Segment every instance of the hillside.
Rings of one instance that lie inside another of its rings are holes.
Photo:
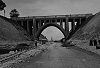
[[[71,39],[76,40],[84,40],[95,39],[99,39],[100,37],[100,12],[99,12],[97,13],[96,13],[94,17],[84,26],[77,31],[72,37]]]
[[[7,17],[0,16],[0,41],[26,41],[31,40],[31,39],[27,32],[16,23],[15,22],[10,20],[11,19],[5,18]]]

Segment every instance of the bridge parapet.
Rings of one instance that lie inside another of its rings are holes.
[[[65,17],[72,18],[77,18],[81,17],[79,18],[84,17],[89,18],[87,17],[94,15],[91,13],[88,14],[78,14],[66,15],[56,15],[44,16],[33,16],[23,17],[13,18],[13,20],[24,20],[22,19],[26,20],[29,19],[33,19],[33,18],[37,19],[50,18],[67,18]]]

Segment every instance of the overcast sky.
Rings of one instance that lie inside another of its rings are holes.
[[[94,14],[100,11],[100,0],[2,0],[6,3],[7,7],[5,8],[6,10],[6,15],[8,18],[9,14],[10,11],[12,11],[10,10],[15,8],[20,12],[20,16],[33,16],[37,15],[35,16],[39,15],[37,16],[42,15],[54,15],[69,14],[76,14],[80,13],[81,14],[88,13],[92,13]],[[4,12],[0,12],[1,14]]]
[[[8,16],[8,12],[12,11],[10,10],[15,8],[20,12],[21,16],[26,16],[41,15],[51,15],[56,14],[54,15],[59,14],[69,14],[84,13],[95,13],[100,11],[100,6],[99,8],[100,4],[100,0],[3,0],[7,5],[6,9],[5,7],[7,14],[6,12],[6,16]]]

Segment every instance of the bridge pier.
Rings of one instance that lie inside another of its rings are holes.
[[[61,18],[60,21],[60,26],[63,27],[63,23],[61,22],[63,22]]]
[[[53,23],[57,23],[57,19],[54,19],[55,22]]]
[[[34,18],[33,21],[33,32],[32,33],[35,38],[35,34],[37,30],[36,24],[36,20]]]
[[[52,23],[52,19],[49,19],[49,23]]]
[[[82,22],[81,18],[77,19],[76,20],[77,23],[76,24],[76,29],[80,27],[79,26],[83,23]]]
[[[24,24],[24,29],[27,30],[27,21],[25,19]]]
[[[29,22],[29,34],[32,35],[33,35],[32,30],[33,30],[32,26],[33,28],[33,21],[31,19]]]
[[[79,25],[83,24],[82,23],[82,19],[80,17],[79,19]]]
[[[80,26],[80,22],[79,19],[76,19],[76,23],[77,21],[76,25],[75,29],[76,29]]]
[[[71,29],[72,33],[75,29],[75,20],[74,18],[71,22],[71,27],[72,27]]]
[[[37,20],[35,26],[36,24],[36,33],[38,30],[38,22]]]
[[[24,26],[24,23],[22,19],[21,24],[21,26]]]
[[[38,22],[38,26],[40,29],[41,25],[41,20],[39,20]]]
[[[43,26],[44,20],[41,20],[41,26]]]
[[[30,28],[29,30],[30,26],[29,24],[30,24],[28,20],[27,21],[27,31],[30,35]]]
[[[65,34],[69,34],[69,26],[68,19],[69,21],[68,16],[65,20],[65,30],[67,33]]]

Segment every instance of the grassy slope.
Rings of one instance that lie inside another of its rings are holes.
[[[0,41],[23,41],[27,40],[25,41],[31,40],[28,36],[24,29],[20,30],[17,28],[10,22],[6,20],[1,17],[0,18]]]
[[[74,39],[80,40],[84,40],[95,39],[99,39],[100,33],[100,12],[96,14],[84,27],[79,29],[72,37],[71,39],[73,39],[76,40]]]

